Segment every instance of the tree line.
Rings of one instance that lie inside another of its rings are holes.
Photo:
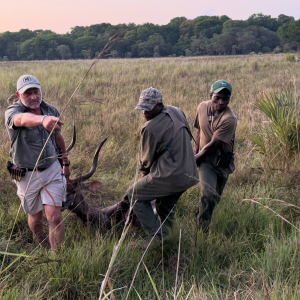
[[[0,60],[41,60],[94,58],[105,45],[110,37],[116,32],[123,31],[125,40],[116,44],[109,55],[114,58],[120,57],[125,58],[172,56],[223,55],[247,54],[251,53],[286,52],[300,50],[300,19],[296,21],[293,17],[282,14],[273,19],[270,15],[260,13],[251,15],[247,20],[233,20],[226,16],[200,16],[194,19],[188,19],[184,17],[173,18],[167,25],[157,25],[150,23],[139,25],[133,23],[113,25],[106,23],[97,24],[89,26],[76,26],[67,34],[58,34],[50,30],[34,30],[22,29],[18,32],[6,32],[0,33]]]

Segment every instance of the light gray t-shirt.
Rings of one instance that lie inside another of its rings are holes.
[[[5,112],[5,123],[11,142],[10,156],[12,157],[13,163],[20,167],[31,169],[33,169],[43,147],[50,133],[42,125],[30,128],[26,127],[16,127],[14,124],[14,117],[19,114],[28,112],[27,109],[20,100],[9,106]],[[39,168],[48,168],[57,158],[57,150],[55,140],[55,134],[58,132],[54,132],[48,142],[43,152],[38,165]],[[45,115],[58,117],[60,116],[57,109],[42,100],[41,106],[42,114]]]

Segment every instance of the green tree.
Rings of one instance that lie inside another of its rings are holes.
[[[117,58],[118,56],[118,51],[116,50],[111,50],[111,52],[110,53],[112,58]]]
[[[80,37],[75,40],[74,41],[74,48],[75,56],[78,57],[82,57],[82,54],[84,57],[83,50],[90,51],[92,55],[93,54],[98,51],[97,43],[97,39],[95,37],[91,36],[84,36]]]
[[[254,25],[252,26],[257,26],[264,27],[272,31],[277,31],[279,24],[276,18],[273,18],[269,15],[265,15],[261,13],[257,13],[250,16],[247,21],[249,26]]]
[[[155,46],[154,48],[154,52],[153,57],[160,57],[159,48],[159,46]]]
[[[185,17],[177,17],[177,18],[170,19],[172,20],[166,25],[162,25],[157,32],[161,34],[163,37],[166,43],[168,43],[171,45],[173,45],[177,43],[180,36],[180,28],[181,24],[187,20]]]
[[[160,50],[161,55],[166,55],[168,52],[169,45],[166,44],[163,37],[160,34],[156,33],[152,35],[151,35],[147,41],[138,44],[138,48],[139,56],[144,57],[152,57],[154,52],[154,49],[157,45],[159,48],[159,52]]]
[[[82,53],[85,59],[90,59],[91,57],[91,50],[82,50]]]
[[[56,59],[55,58],[55,54],[53,48],[49,48],[46,53],[46,58],[50,60]]]
[[[146,41],[147,41],[148,38],[155,33],[158,33],[159,31],[159,25],[155,25],[151,23],[145,23],[145,24],[138,26],[136,30],[136,36],[137,40]]]
[[[277,19],[278,21],[279,26],[284,25],[282,24],[288,23],[292,21],[295,21],[294,17],[285,15],[284,14],[280,14]]]
[[[213,34],[220,34],[222,30],[224,22],[228,21],[229,18],[226,16],[219,17],[217,16],[201,16],[194,19],[194,34],[196,35],[200,35],[200,34],[205,37],[209,38],[213,37]]]
[[[194,20],[187,20],[183,21],[179,27],[180,33],[182,35],[189,35],[187,36],[192,37],[194,34]]]
[[[172,46],[172,53],[178,55],[183,55],[185,54],[185,50],[190,48],[191,42],[191,38],[194,34],[193,30],[194,28],[194,21],[192,20],[184,20],[179,27],[180,32],[180,36],[177,43]]]
[[[207,55],[212,55],[216,54],[214,51],[212,43],[212,39],[209,39],[201,35],[197,38],[196,36],[193,36],[191,39],[191,50],[194,56],[195,55],[204,55],[209,54]]]
[[[248,26],[248,22],[243,20],[227,20],[227,21],[223,23],[223,30],[229,29],[229,28],[246,27]]]
[[[297,21],[293,21],[286,23],[279,27],[277,33],[283,43],[287,43],[296,42],[300,47],[300,19]]]
[[[85,30],[86,32],[87,27],[83,26],[77,26],[70,28],[72,29],[70,35],[71,33],[72,38],[75,39],[79,37],[81,37],[85,35]]]
[[[69,46],[65,45],[59,45],[56,50],[57,50],[63,60],[66,59],[68,59],[72,57],[72,56]]]
[[[9,59],[10,60],[18,60],[18,54],[17,56],[18,48],[19,43],[17,42],[8,42],[7,44],[5,53],[6,55]]]
[[[106,32],[110,31],[110,30],[112,27],[113,26],[109,23],[100,23],[102,24],[98,24],[92,25],[86,28],[84,32],[84,35],[89,36],[93,36],[97,37],[97,36],[105,33]]]
[[[18,45],[23,42],[37,35],[37,33],[29,30],[27,29],[22,29],[18,32],[7,32],[9,31],[0,34],[0,56],[2,56],[6,55],[11,60],[15,60],[19,58],[17,53]]]
[[[71,50],[73,48],[73,44],[72,40],[68,37],[54,33],[54,32],[47,30],[48,31],[43,31],[37,34],[35,37],[25,41],[18,46],[18,56],[22,59],[26,60],[39,59],[37,60],[47,59],[46,52],[47,54],[48,49],[52,48],[54,50],[48,52],[48,55],[52,55],[51,59],[58,58],[60,57],[56,49],[58,45],[63,44],[69,46]]]

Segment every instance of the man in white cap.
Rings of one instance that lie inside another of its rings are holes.
[[[20,177],[14,177],[17,188],[17,193],[21,201],[23,209],[28,215],[28,223],[35,240],[40,243],[45,239],[42,220],[44,208],[49,225],[49,239],[51,247],[54,250],[61,245],[64,240],[65,229],[62,220],[61,210],[62,202],[65,201],[66,193],[64,182],[61,172],[61,166],[57,158],[57,148],[61,149],[63,153],[63,172],[66,176],[70,175],[69,161],[66,152],[64,139],[61,133],[61,127],[63,123],[59,118],[59,113],[54,107],[42,100],[42,93],[39,81],[33,75],[22,75],[17,82],[17,90],[16,94],[20,100],[8,107],[5,113],[5,123],[11,142],[10,156],[12,157],[12,164],[9,163],[10,167],[19,172]],[[44,149],[36,169],[34,170],[37,160],[53,127],[55,129]]]
[[[123,201],[116,205],[105,210],[104,211],[108,217],[118,209],[126,209],[126,202],[132,201],[135,204],[134,211],[144,230],[151,237],[156,234],[156,240],[168,239],[168,233],[167,228],[172,226],[174,215],[173,209],[182,194],[189,188],[198,183],[198,173],[191,143],[191,135],[188,123],[184,114],[179,108],[172,106],[163,106],[162,95],[159,90],[151,87],[143,91],[140,96],[138,104],[135,109],[142,110],[146,121],[141,131],[141,137],[140,170],[142,173],[142,178],[129,189]],[[160,221],[154,213],[150,202],[156,199],[156,210],[159,217]],[[161,222],[165,221],[162,230],[158,230]]]

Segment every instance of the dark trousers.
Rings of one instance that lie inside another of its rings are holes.
[[[203,162],[199,167],[200,186],[202,194],[201,202],[199,210],[197,214],[197,220],[202,228],[204,232],[207,232],[212,218],[213,211],[216,205],[220,200],[228,178],[220,176],[216,171],[213,166],[209,163]]]
[[[162,222],[166,219],[165,223],[162,227],[162,232],[164,238],[168,235],[167,228],[171,228],[174,218],[174,209],[171,213],[172,208],[176,205],[180,197],[185,191],[174,193],[159,190],[153,184],[147,183],[145,176],[143,179],[139,181],[130,188],[127,193],[127,197],[135,203],[134,210],[137,217],[141,223],[144,230],[148,235],[153,236],[160,226]],[[154,213],[151,205],[151,201],[156,199],[156,207],[157,213],[160,219],[160,221]],[[161,231],[160,229],[157,235],[161,238]]]

